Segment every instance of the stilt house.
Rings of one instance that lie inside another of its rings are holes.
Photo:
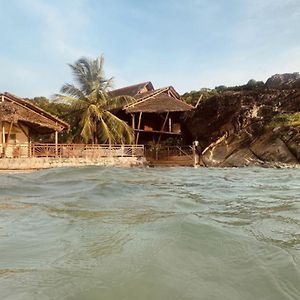
[[[193,109],[193,106],[186,103],[180,98],[180,96],[172,86],[156,89],[155,90],[151,82],[142,83],[112,91],[113,96],[117,96],[126,95],[134,97],[136,101],[128,105],[123,108],[123,116],[119,116],[130,123],[135,132],[135,138],[136,144],[141,143],[145,144],[150,143],[158,144],[162,141],[167,139],[170,137],[181,137],[181,126],[180,115],[185,112]]]

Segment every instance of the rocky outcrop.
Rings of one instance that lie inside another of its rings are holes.
[[[300,88],[300,75],[297,71],[296,73],[276,74],[272,76],[267,80],[265,84],[265,88],[274,89],[281,89]]]
[[[296,73],[290,77],[285,75],[275,75],[266,82],[264,89],[257,90],[232,92],[228,91],[212,97],[200,103],[196,110],[185,115],[184,132],[187,141],[199,140],[198,152],[202,154],[202,162],[205,166],[228,167],[235,167],[253,165],[268,166],[281,164],[294,166],[300,164],[300,126],[273,123],[275,117],[284,114],[291,114],[300,111],[300,89],[295,88],[295,84],[300,78],[300,74]],[[284,84],[285,89],[281,88]]]

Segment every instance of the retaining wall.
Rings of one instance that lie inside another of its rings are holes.
[[[117,166],[124,167],[141,166],[145,166],[146,162],[145,158],[131,157],[104,157],[100,158],[93,158],[95,159],[87,158],[0,158],[0,170],[25,170],[44,169],[62,167],[69,167],[88,166],[92,165],[105,166]]]

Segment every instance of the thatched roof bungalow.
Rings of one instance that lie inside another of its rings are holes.
[[[184,102],[176,91],[172,86],[156,89],[155,90],[151,82],[147,82],[116,90],[112,92],[114,96],[127,95],[134,97],[136,101],[128,105],[123,108],[127,121],[130,122],[135,132],[136,138],[136,143],[147,143],[149,142],[158,143],[162,140],[174,136],[181,136],[181,126],[180,117],[182,113],[192,110],[194,107]],[[129,120],[128,116],[131,116],[131,121]]]
[[[58,143],[58,134],[64,130],[69,128],[69,125],[65,122],[25,100],[6,92],[1,94],[0,95],[0,128],[1,132],[0,137],[0,156],[29,156],[29,145],[33,136],[47,134],[55,133],[55,142]]]

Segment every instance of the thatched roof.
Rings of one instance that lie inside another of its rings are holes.
[[[23,99],[6,92],[6,93],[0,95],[0,121],[12,122],[16,124],[16,123],[21,122],[27,126],[33,131],[40,134],[47,134],[56,131],[60,132],[64,130],[69,128],[69,125],[65,122],[47,112],[27,101]]]
[[[148,81],[148,82],[141,83],[134,85],[118,89],[112,91],[111,94],[113,96],[125,96],[123,95],[134,97],[139,95],[140,94],[145,92],[146,91],[150,91],[154,90],[154,88],[151,82]]]
[[[188,104],[181,100],[180,96],[171,85],[168,87],[150,91],[146,93],[141,94],[134,98],[138,99],[135,103],[125,106],[124,108],[127,113],[144,112],[152,113],[173,112],[183,112],[188,111],[193,109],[194,107]]]

